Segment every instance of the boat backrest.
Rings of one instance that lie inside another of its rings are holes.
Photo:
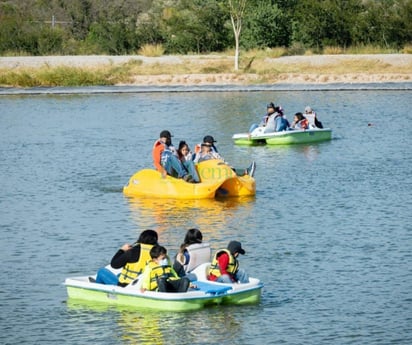
[[[211,250],[210,245],[211,244],[203,242],[205,243],[198,243],[190,245],[185,249],[189,252],[190,259],[188,265],[185,265],[185,272],[190,272],[200,265],[204,263],[210,262],[211,254]]]
[[[304,115],[308,121],[309,123],[309,128],[316,128],[315,121],[315,114],[313,113],[309,113],[311,114],[304,114]]]
[[[275,120],[276,118],[276,113],[270,116],[268,120],[265,128],[264,133],[268,133],[275,132],[276,126]]]

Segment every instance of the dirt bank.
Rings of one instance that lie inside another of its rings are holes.
[[[169,73],[143,75],[139,74],[130,76],[131,80],[127,85],[225,85],[229,84],[242,85],[246,84],[307,83],[369,83],[392,82],[412,82],[412,54],[377,54],[375,55],[328,55],[294,56],[275,58],[267,58],[262,61],[266,66],[268,73],[264,75],[260,73],[244,73],[173,73],[173,67]],[[211,63],[229,63],[233,61],[233,56],[205,55],[146,57],[137,55],[119,56],[102,56],[66,56],[20,57],[0,57],[0,69],[40,68],[46,66],[52,67],[61,66],[70,66],[86,68],[122,64],[136,60],[143,65],[168,64],[166,65],[199,64],[206,66]],[[376,66],[371,71],[368,66]]]

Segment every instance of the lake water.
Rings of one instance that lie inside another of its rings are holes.
[[[133,93],[0,95],[0,254],[3,282],[0,288],[0,344],[372,344],[412,344],[412,338],[412,178],[411,90],[267,90],[248,92],[141,92]],[[150,228],[158,231],[161,243],[174,254],[189,227],[198,227],[214,250],[226,246],[229,240],[239,239],[248,253],[240,258],[241,266],[265,283],[260,305],[215,307],[191,313],[150,312],[68,301],[63,281],[66,277],[91,274],[107,263],[122,244],[134,241],[142,230]],[[207,134],[215,136],[221,154],[235,167],[247,167],[252,160],[256,161],[257,194],[255,198],[201,201],[135,200],[123,197],[122,188],[135,171],[152,166],[151,146],[163,128],[171,130],[175,145],[183,138],[193,146]],[[248,130],[251,123],[260,120],[269,101],[282,104],[289,119],[308,104],[316,110],[321,121],[333,130],[333,141],[318,144],[280,147],[241,147],[233,145],[231,135]]]

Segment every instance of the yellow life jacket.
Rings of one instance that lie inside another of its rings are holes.
[[[162,266],[152,260],[147,264],[150,268],[150,285],[149,290],[152,291],[156,291],[158,287],[158,279],[163,278],[167,278],[165,279],[171,278],[175,278],[170,265],[166,266]]]
[[[229,250],[225,249],[224,249],[217,251],[214,256],[208,272],[208,275],[213,275],[217,277],[221,277],[221,273],[218,261],[218,257],[224,252],[228,254],[229,256],[229,261],[227,269],[226,268],[227,272],[233,275],[237,272],[239,265],[239,264],[236,258],[231,254]]]
[[[119,283],[124,284],[128,284],[137,278],[143,271],[148,261],[151,260],[150,251],[153,245],[147,244],[140,244],[140,256],[137,262],[127,263],[123,268],[119,277]]]

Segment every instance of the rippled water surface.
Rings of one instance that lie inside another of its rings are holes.
[[[11,344],[284,344],[412,344],[412,281],[411,268],[412,218],[411,91],[335,91],[183,92],[163,92],[66,95],[0,95],[0,254],[3,282],[0,288],[0,344]],[[198,227],[216,250],[232,239],[240,240],[248,253],[240,258],[242,267],[265,283],[261,303],[253,306],[211,308],[191,313],[148,312],[78,302],[67,299],[63,280],[69,276],[90,274],[107,263],[122,243],[134,241],[143,229],[152,228],[159,232],[160,241],[174,254],[189,227]],[[254,159],[257,163],[257,193],[255,198],[220,200],[184,201],[126,199],[121,189],[135,171],[151,166],[151,146],[163,128],[171,130],[175,145],[183,138],[194,146],[206,134],[213,134],[222,155],[235,167],[246,167]],[[251,123],[259,120],[269,100],[282,104],[289,119],[309,103],[316,109],[322,122],[333,129],[333,141],[318,144],[278,147],[240,147],[232,144],[231,135],[248,129]]]

